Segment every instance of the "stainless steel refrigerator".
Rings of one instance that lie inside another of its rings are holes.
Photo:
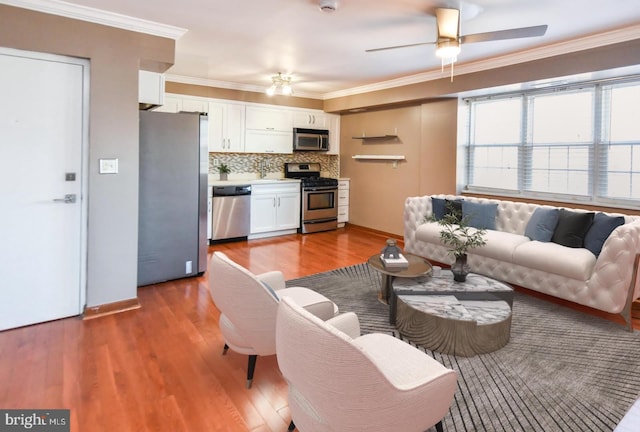
[[[202,274],[206,271],[208,242],[207,237],[207,193],[208,161],[207,116],[196,113],[168,113],[148,111],[140,111],[139,170],[139,219],[138,242],[138,286],[145,285]]]

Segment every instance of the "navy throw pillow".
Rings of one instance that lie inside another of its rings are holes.
[[[586,234],[584,241],[584,247],[591,251],[598,258],[604,243],[614,229],[624,224],[625,220],[623,216],[609,216],[603,213],[597,213],[589,230]]]
[[[445,199],[432,197],[431,199],[432,203],[432,211],[434,216],[436,220],[439,220],[443,218],[445,213]]]

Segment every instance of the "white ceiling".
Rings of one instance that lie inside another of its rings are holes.
[[[270,83],[270,77],[278,72],[291,75],[295,95],[325,98],[343,95],[381,86],[388,86],[408,81],[442,77],[440,60],[434,54],[435,49],[432,45],[369,53],[365,49],[434,41],[436,36],[434,7],[454,7],[462,9],[461,35],[544,24],[549,26],[545,37],[464,44],[455,70],[459,73],[502,63],[507,63],[640,37],[640,5],[638,0],[477,0],[470,2],[439,0],[337,0],[337,10],[331,14],[319,11],[318,0],[78,0],[67,2],[51,0],[0,0],[4,3],[66,15],[77,4],[97,17],[101,12],[84,8],[88,7],[188,30],[176,41],[176,64],[167,71],[170,80],[252,90],[265,89]],[[124,22],[126,17],[110,14],[106,22]]]

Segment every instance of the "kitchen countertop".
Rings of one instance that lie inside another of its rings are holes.
[[[258,184],[281,183],[298,183],[301,181],[299,179],[277,178],[264,178],[262,179],[242,179],[220,180],[209,179],[208,186],[223,186],[244,185],[249,184],[254,185]]]

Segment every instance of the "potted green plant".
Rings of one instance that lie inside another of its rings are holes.
[[[218,170],[220,175],[220,180],[227,180],[228,178],[228,174],[230,173],[230,169],[226,164],[222,163],[218,166]]]
[[[455,208],[451,204],[447,203],[447,211],[442,219],[436,220],[433,215],[428,219],[437,223],[443,227],[440,233],[440,237],[443,243],[449,247],[449,253],[454,256],[455,261],[451,268],[455,281],[464,282],[469,271],[469,267],[467,264],[467,252],[471,249],[486,245],[485,235],[487,230],[468,226],[469,217],[463,217],[461,211]]]

